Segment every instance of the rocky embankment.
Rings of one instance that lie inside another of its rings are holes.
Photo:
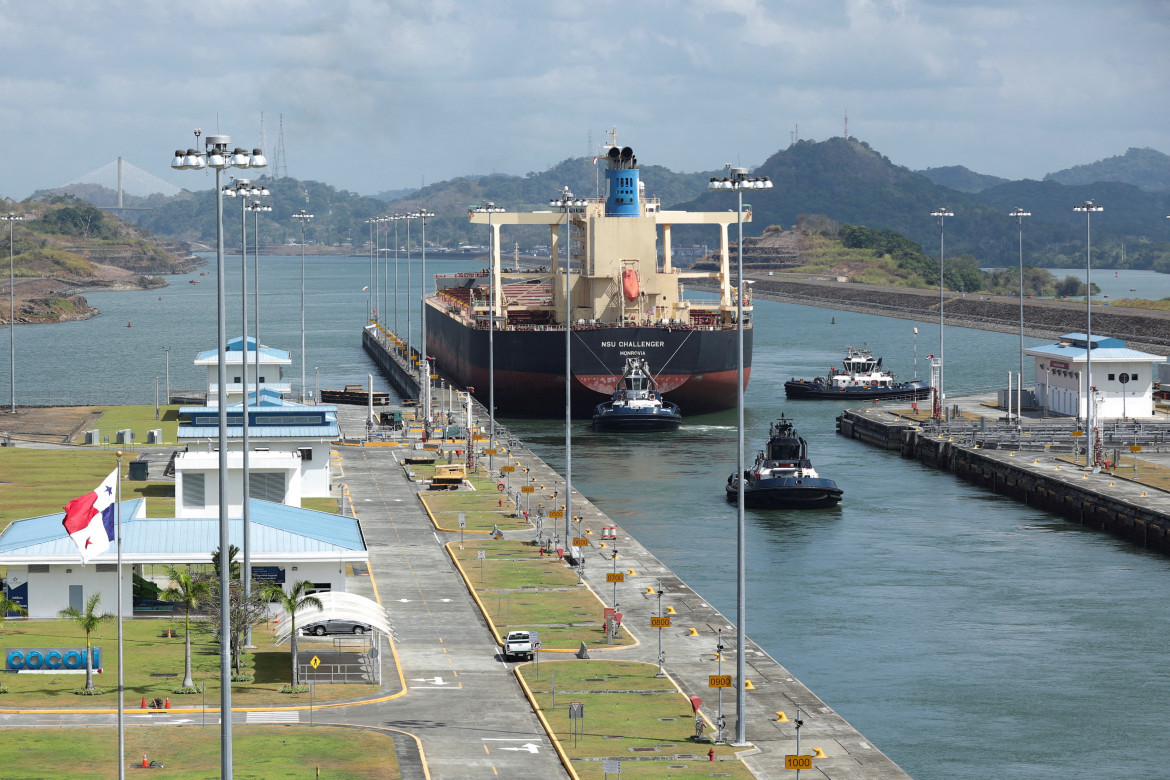
[[[814,279],[800,280],[781,279],[756,275],[753,287],[754,297],[838,310],[862,312],[884,316],[930,322],[939,319],[939,291],[901,289]],[[1094,303],[1092,315],[1092,333],[1126,340],[1133,347],[1159,354],[1170,354],[1170,313],[1146,310],[1116,308]],[[992,331],[1014,333],[1019,331],[1020,301],[1013,297],[954,293],[948,291],[944,297],[944,313],[946,324]],[[1024,304],[1024,330],[1027,335],[1044,338],[1053,338],[1067,333],[1084,332],[1086,328],[1086,310],[1083,302],[1025,299]]]

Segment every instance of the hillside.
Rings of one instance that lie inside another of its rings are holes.
[[[10,314],[6,305],[0,311],[0,323],[9,323],[12,318],[23,323],[48,322],[87,318],[97,313],[78,292],[82,289],[151,289],[166,285],[159,275],[185,272],[200,262],[182,247],[160,243],[143,229],[129,225],[85,202],[67,196],[53,198],[51,202],[27,200],[18,205],[24,220],[13,224],[12,242],[14,314]],[[0,252],[9,254],[8,231],[3,231]]]
[[[1005,183],[1009,180],[994,176],[976,173],[963,166],[945,166],[916,171],[939,185],[961,192],[973,194],[978,193],[990,187]]]
[[[1043,180],[1069,185],[1087,185],[1099,182],[1112,182],[1130,184],[1149,192],[1164,192],[1170,189],[1170,156],[1149,148],[1129,148],[1125,154],[1047,174]]]

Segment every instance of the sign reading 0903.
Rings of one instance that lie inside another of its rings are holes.
[[[60,673],[86,670],[86,647],[68,648],[9,648],[4,651],[5,661],[5,671],[16,672]],[[101,655],[101,647],[93,647],[92,652],[92,670],[102,672]]]

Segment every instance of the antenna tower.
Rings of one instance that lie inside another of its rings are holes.
[[[273,177],[279,179],[288,177],[283,128],[283,114],[279,114],[279,131],[276,151],[273,157]]]
[[[844,115],[844,137],[847,141],[849,139],[848,124],[848,113],[846,108]]]

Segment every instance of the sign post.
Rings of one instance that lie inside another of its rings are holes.
[[[486,555],[485,550],[478,550],[477,553],[477,557],[479,561],[480,565],[481,575],[481,584],[483,581],[484,576],[483,573],[483,563],[485,559]]]
[[[579,735],[583,734],[584,707],[582,702],[571,702],[569,706],[569,712],[571,735],[573,738],[574,747],[576,747]]]
[[[458,521],[460,530],[460,550],[464,550],[464,532],[466,524],[465,513],[459,513],[458,517]]]

